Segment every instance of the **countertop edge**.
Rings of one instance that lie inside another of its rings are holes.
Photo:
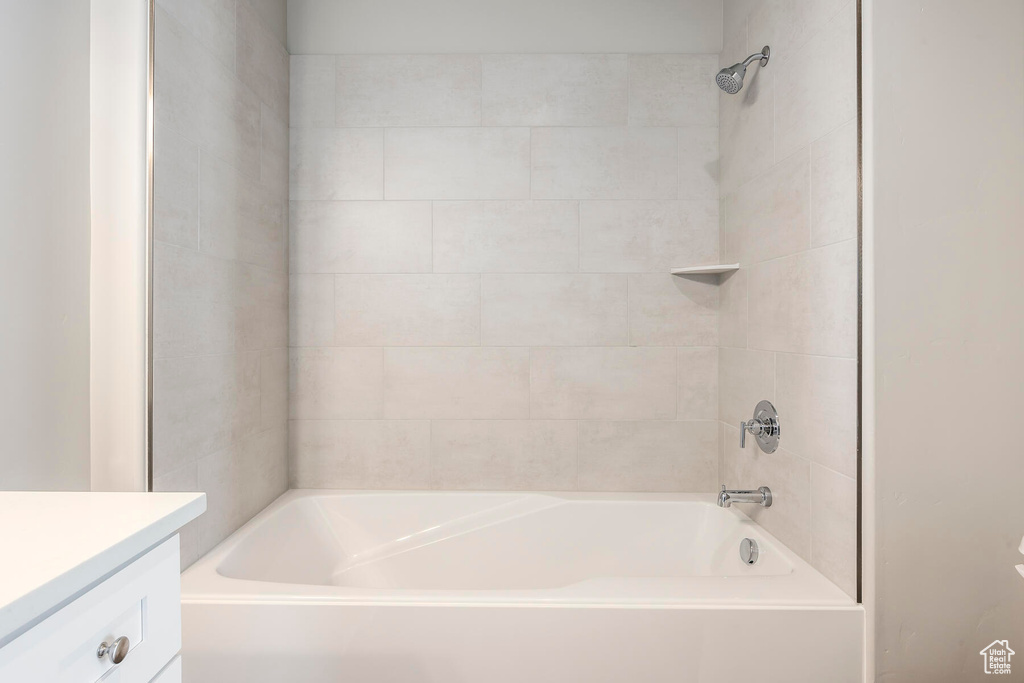
[[[204,513],[207,507],[205,493],[194,493],[192,498],[131,534],[115,540],[98,553],[86,558],[58,576],[36,586],[16,599],[0,607],[0,649],[148,550],[175,533],[181,528]],[[20,561],[32,561],[29,557]]]

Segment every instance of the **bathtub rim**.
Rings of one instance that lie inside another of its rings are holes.
[[[716,506],[714,493],[641,493],[530,491],[474,491],[306,489],[289,489],[184,571],[181,577],[181,602],[193,604],[257,603],[268,604],[382,606],[459,606],[573,608],[812,609],[863,609],[859,604],[767,530],[736,507],[719,510],[733,516],[782,550],[793,567],[792,574],[777,576],[721,577],[684,577],[676,579],[644,579],[647,590],[637,592],[637,579],[610,579],[575,583],[576,591],[556,589],[530,590],[465,590],[369,589],[250,580],[220,575],[218,567],[230,553],[284,506],[305,498],[323,496],[417,495],[424,496],[514,495],[542,495],[571,501],[676,502]],[[726,583],[748,588],[770,582],[772,590],[753,598],[722,589]],[[588,593],[579,586],[604,588],[596,593]]]

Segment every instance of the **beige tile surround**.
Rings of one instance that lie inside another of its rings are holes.
[[[674,265],[716,262],[719,256],[718,111],[714,55],[594,55],[294,56],[291,61],[291,476],[293,485],[316,487],[680,491],[713,491],[717,478],[718,287],[708,281],[678,280],[667,273]]]
[[[857,212],[856,3],[832,0],[791,3],[725,0],[725,66],[770,43],[773,57],[765,69],[753,69],[739,95],[721,97],[722,259],[740,262],[744,268],[724,281],[719,292],[719,416],[722,421],[720,475],[731,486],[771,485],[777,504],[755,512],[758,521],[848,593],[856,594],[857,428]],[[779,452],[769,456],[752,447],[738,449],[739,421],[749,419],[756,401],[770,399],[779,410],[784,431]]]

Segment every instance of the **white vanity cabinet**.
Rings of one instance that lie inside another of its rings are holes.
[[[121,523],[92,528],[95,534],[107,534],[108,547],[65,537],[57,530],[32,541],[31,534],[21,534],[38,550],[35,557],[23,547],[22,557],[10,556],[5,560],[19,564],[18,568],[0,568],[0,682],[37,683],[181,683],[180,555],[177,528],[203,511],[206,502],[201,494],[123,494],[120,502],[130,506],[136,496],[180,496],[163,500],[171,506],[165,511],[152,500],[145,500],[146,511],[124,509]],[[5,518],[5,494],[0,494],[0,543],[13,532],[2,526],[13,521]],[[3,584],[6,573],[13,583],[36,589],[19,594]],[[101,505],[92,512],[116,513],[117,506]],[[32,525],[31,518],[22,518],[22,525]],[[76,496],[117,496],[97,493]],[[85,520],[67,524],[77,528]],[[99,551],[90,554],[86,546]]]

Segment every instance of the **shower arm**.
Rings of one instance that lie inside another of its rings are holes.
[[[766,47],[760,52],[752,54],[741,63],[745,67],[749,66],[754,60],[760,60],[760,66],[766,66],[770,56],[770,50],[768,46],[764,46]]]

